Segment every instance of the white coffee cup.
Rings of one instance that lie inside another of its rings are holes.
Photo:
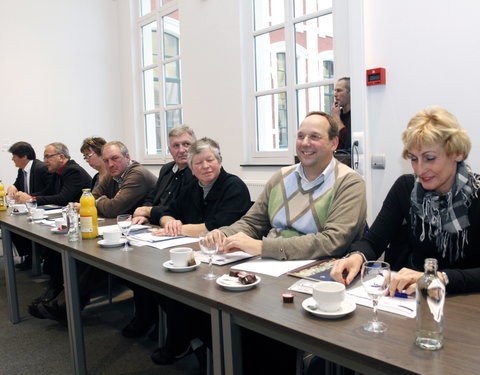
[[[174,267],[186,267],[188,266],[190,261],[193,257],[193,251],[191,248],[185,247],[177,247],[179,248],[174,248],[170,250],[170,259]]]
[[[332,312],[340,310],[341,304],[345,298],[345,285],[337,282],[329,281],[322,281],[317,283],[313,287],[313,297],[318,307],[318,309],[327,312]]]
[[[103,238],[105,243],[110,244],[116,244],[120,242],[121,236],[121,232],[118,230],[113,229],[111,230],[105,230],[103,233]]]
[[[59,218],[55,219],[55,227],[59,230],[64,230],[68,229],[65,227],[67,226],[65,220],[62,218]]]
[[[45,214],[45,210],[43,209],[34,209],[36,210],[32,210],[32,218],[35,220],[40,220],[44,218]]]

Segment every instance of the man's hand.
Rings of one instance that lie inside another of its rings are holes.
[[[362,265],[364,261],[363,257],[359,254],[353,254],[346,258],[340,259],[335,261],[330,272],[330,276],[336,281],[341,283],[347,286],[351,283],[360,270]],[[346,272],[346,277],[343,276]]]
[[[239,232],[225,239],[223,245],[223,252],[232,252],[240,250],[252,255],[257,256],[262,254],[262,241],[254,239],[243,233]]]
[[[141,224],[139,225],[143,224],[148,223],[149,219],[143,216],[137,216],[132,218],[132,225]]]
[[[209,244],[218,244],[218,252],[220,253],[224,252],[223,249],[224,243],[226,238],[227,238],[225,234],[216,228],[215,230],[208,232],[206,236],[204,237],[204,241],[208,243]]]
[[[33,198],[28,194],[24,192],[17,192],[14,196],[17,203],[24,204],[28,202],[28,201]]]
[[[179,220],[174,220],[176,219],[168,221],[164,225],[164,235],[169,236],[179,236],[183,234],[182,229],[182,227],[183,223]]]
[[[18,191],[16,187],[14,185],[10,185],[7,189],[7,194],[11,196],[15,196],[15,195]]]
[[[143,207],[139,207],[134,211],[133,216],[134,218],[138,216],[142,216],[149,219],[152,208],[152,207],[145,206]]]

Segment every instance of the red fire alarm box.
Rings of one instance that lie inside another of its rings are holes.
[[[383,84],[386,84],[386,72],[385,68],[375,68],[373,69],[368,69],[366,72],[366,78],[367,86]]]

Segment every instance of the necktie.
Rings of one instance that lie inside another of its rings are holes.
[[[28,176],[28,173],[24,170],[23,169],[24,185],[24,192],[28,194],[29,194]]]

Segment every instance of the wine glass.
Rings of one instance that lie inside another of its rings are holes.
[[[26,205],[30,215],[33,221],[33,212],[37,207],[37,202],[36,198],[32,197],[31,199],[26,202]]]
[[[378,301],[388,290],[390,284],[391,276],[390,266],[388,263],[380,261],[367,261],[362,265],[361,277],[362,283],[368,295],[373,300],[373,319],[363,326],[364,330],[377,333],[385,332],[388,329],[385,323],[378,321],[377,313]]]
[[[117,216],[117,223],[120,230],[125,238],[125,245],[122,250],[124,251],[128,251],[132,250],[132,248],[128,246],[128,239],[127,237],[129,232],[132,225],[132,216],[129,214],[123,214]]]
[[[218,252],[218,244],[212,239],[208,240],[205,238],[208,233],[209,232],[205,232],[200,235],[200,239],[199,243],[200,245],[201,251],[209,257],[209,272],[203,276],[204,279],[209,280],[213,280],[218,277],[213,272],[213,266],[212,264],[214,255]]]
[[[13,206],[14,206],[16,202],[14,196],[12,195],[7,195],[6,197],[6,201],[9,211],[10,215],[14,214],[13,213]]]

